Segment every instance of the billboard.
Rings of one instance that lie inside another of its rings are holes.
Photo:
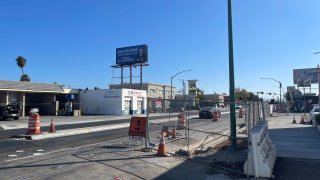
[[[119,65],[130,65],[143,63],[148,62],[148,49],[147,45],[136,45],[138,46],[133,46],[120,48],[116,48],[116,64]]]
[[[296,83],[298,87],[309,87],[312,85],[310,84],[318,83],[318,68],[310,68],[306,69],[294,69],[293,72],[293,79],[295,85]]]

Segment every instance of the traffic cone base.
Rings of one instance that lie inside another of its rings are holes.
[[[53,119],[51,119],[51,125],[50,123],[49,133],[54,133],[57,131],[55,129],[55,125],[53,123]]]
[[[161,137],[158,149],[157,155],[160,156],[166,156],[166,150],[165,143],[164,134],[162,134]]]
[[[297,123],[295,119],[295,116],[293,116],[293,124],[296,124]]]
[[[174,127],[172,133],[172,139],[176,139],[176,127]]]

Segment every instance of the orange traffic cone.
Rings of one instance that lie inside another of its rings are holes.
[[[293,124],[296,124],[297,123],[295,119],[295,116],[293,116]]]
[[[168,137],[169,136],[169,132],[165,130],[162,130],[161,134],[165,135],[164,136],[164,137]]]
[[[305,116],[301,115],[301,119],[300,124],[305,124],[304,117]]]
[[[172,133],[172,139],[176,139],[176,127],[174,125]]]
[[[54,133],[57,131],[55,129],[55,125],[53,123],[53,119],[51,119],[51,125],[50,123],[49,133]]]
[[[166,152],[165,143],[164,134],[162,133],[159,146],[158,149],[157,155],[160,156],[166,156]]]

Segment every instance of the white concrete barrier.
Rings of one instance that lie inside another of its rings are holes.
[[[247,175],[251,175],[256,177],[254,178],[265,177],[269,178],[273,176],[272,175],[273,168],[277,157],[275,146],[273,145],[268,133],[268,126],[267,121],[259,121],[255,127],[254,127],[250,133],[249,138],[249,149],[248,158],[245,163],[244,168],[244,173]]]

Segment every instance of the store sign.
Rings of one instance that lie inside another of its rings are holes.
[[[116,51],[116,64],[119,65],[131,65],[144,63],[148,62],[148,49],[147,45],[139,45],[135,46],[131,46],[129,47],[117,48]]]
[[[110,99],[119,98],[121,97],[120,94],[119,90],[106,90],[104,94],[104,98]]]
[[[130,96],[145,97],[146,95],[146,91],[142,90],[132,90],[130,89],[124,92],[125,97],[126,96]]]
[[[158,100],[156,100],[155,103],[155,108],[162,108],[162,101]]]

